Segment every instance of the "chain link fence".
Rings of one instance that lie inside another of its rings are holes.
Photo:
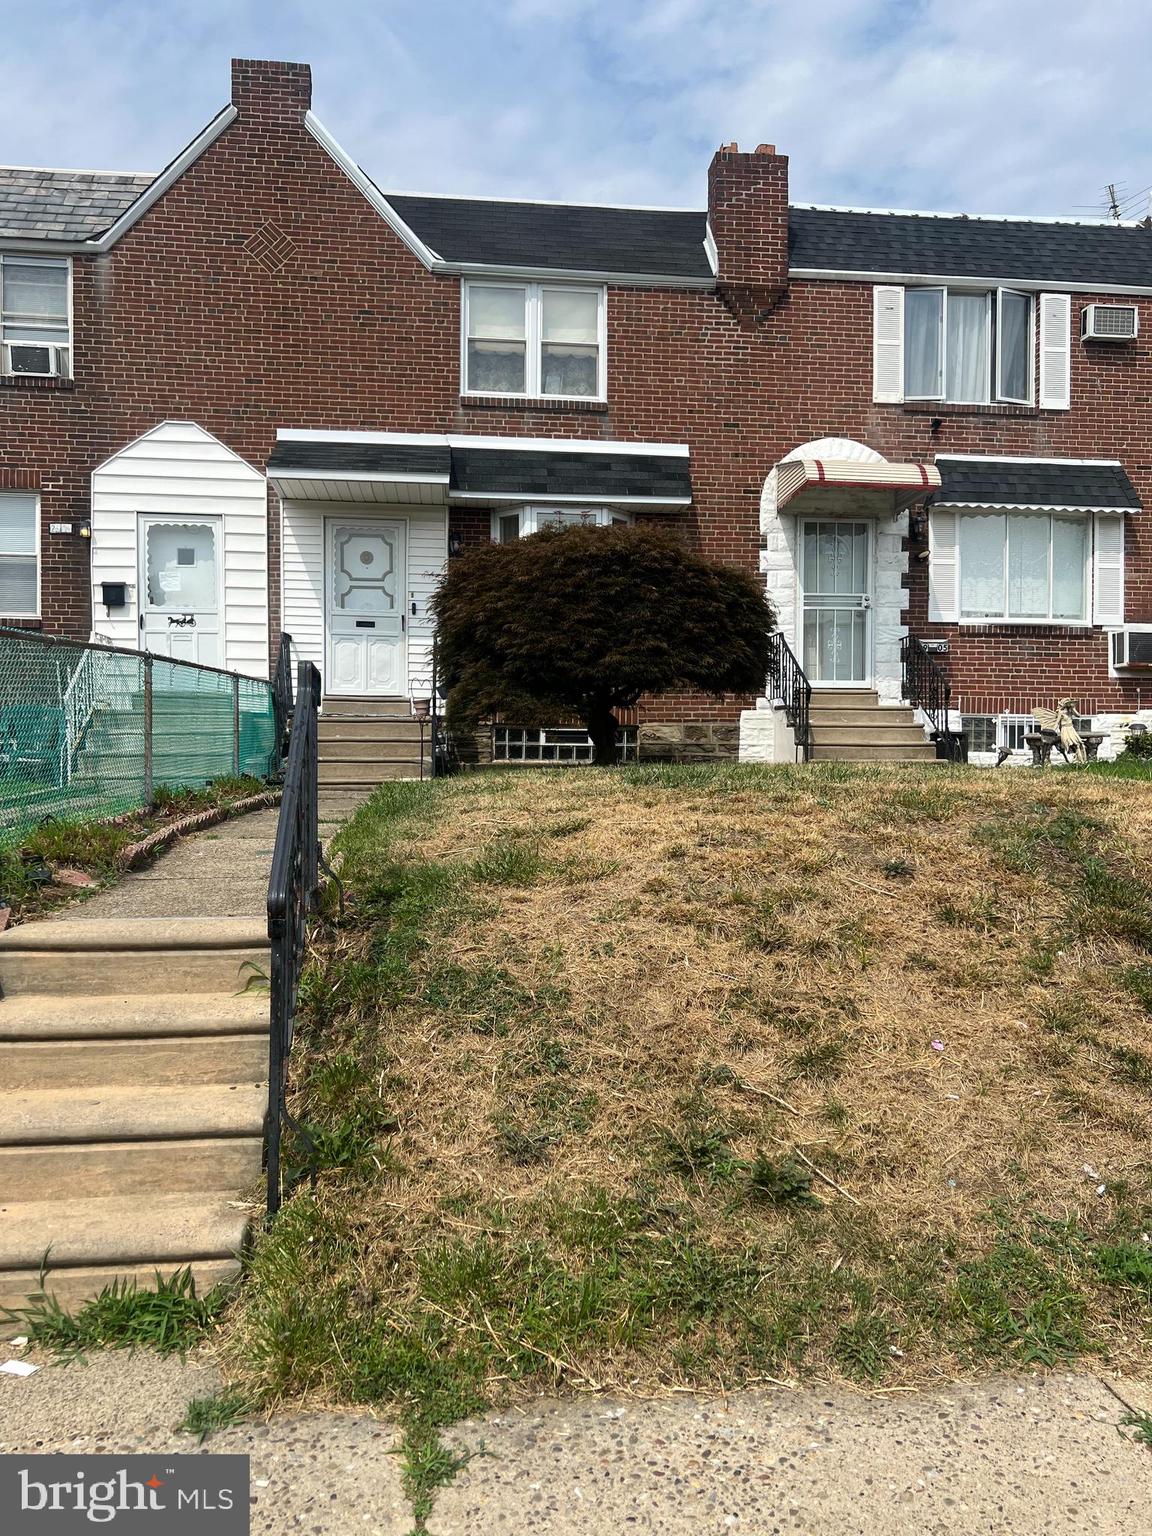
[[[245,774],[267,779],[278,767],[278,741],[272,686],[266,681],[163,657],[0,629],[0,846],[10,846],[46,815],[70,819],[107,817],[151,805],[157,788],[199,788],[220,777]]]

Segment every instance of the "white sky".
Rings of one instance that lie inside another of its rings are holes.
[[[196,0],[0,0],[3,88],[0,97],[0,163],[147,170],[161,167],[226,102],[231,55],[304,60],[313,66],[315,111],[327,127],[385,189],[703,206],[706,164],[718,143],[771,141],[791,157],[792,200],[856,205],[1071,215],[1101,213],[1104,183],[1117,181],[1134,217],[1146,214],[1152,176],[1152,116],[1147,103],[1152,47],[1152,3],[1142,0],[588,0]]]

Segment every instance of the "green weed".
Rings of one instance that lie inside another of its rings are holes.
[[[19,1323],[31,1342],[59,1356],[71,1357],[102,1348],[151,1348],[160,1353],[184,1353],[193,1347],[220,1315],[227,1297],[221,1286],[204,1296],[198,1296],[190,1268],[186,1267],[167,1277],[157,1272],[153,1289],[138,1288],[134,1281],[116,1279],[73,1313],[66,1310],[53,1295],[43,1294],[28,1307],[6,1315]]]
[[[187,1406],[184,1418],[178,1428],[197,1437],[201,1445],[209,1434],[228,1427],[249,1416],[258,1406],[247,1392],[226,1389],[220,1392],[192,1399]]]

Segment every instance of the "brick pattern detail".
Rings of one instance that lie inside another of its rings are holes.
[[[278,272],[290,261],[297,248],[291,238],[275,223],[268,221],[244,242],[244,249],[269,275]]]
[[[109,253],[74,260],[75,388],[0,390],[0,484],[41,489],[44,627],[86,637],[91,624],[87,540],[47,536],[46,523],[87,520],[92,469],[162,419],[194,419],[255,466],[265,466],[279,427],[687,442],[691,447],[695,505],[683,515],[659,515],[715,559],[759,570],[759,499],[768,470],[792,447],[823,436],[853,437],[892,459],[928,459],[945,452],[1121,459],[1147,507],[1152,508],[1152,300],[1141,299],[1140,340],[1111,347],[1078,342],[1082,305],[1109,295],[1077,294],[1072,304],[1072,410],[916,408],[872,403],[871,288],[867,284],[798,282],[783,290],[786,164],[782,156],[722,153],[713,164],[710,193],[726,292],[613,288],[608,301],[609,401],[598,410],[534,401],[470,401],[460,396],[460,282],[426,271],[303,127],[311,87],[306,68],[239,61],[233,72],[237,120]],[[1109,679],[1101,631],[929,625],[925,565],[911,551],[907,581],[911,632],[951,638],[947,667],[965,711],[1024,708],[1066,690],[1093,710],[1152,707],[1152,684]],[[1152,511],[1127,519],[1126,601],[1128,621],[1152,623]],[[653,723],[735,722],[752,700],[687,696],[646,701],[636,717]],[[272,225],[295,249],[290,263],[271,275],[245,248],[254,231]],[[269,493],[269,570],[273,639],[279,627],[280,509]],[[490,536],[490,513],[462,508],[451,515],[450,530],[466,547]]]

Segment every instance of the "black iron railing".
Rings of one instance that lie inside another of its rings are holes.
[[[319,876],[317,712],[320,700],[320,675],[313,663],[301,662],[298,667],[296,692],[283,793],[267,896],[268,928],[271,950],[270,992],[269,1098],[266,1128],[267,1150],[267,1209],[270,1217],[280,1208],[282,1194],[281,1147],[283,1126],[294,1126],[286,1108],[286,1086],[296,1004],[305,950],[306,926],[315,902]]]
[[[770,650],[768,676],[773,697],[782,701],[786,719],[794,734],[795,742],[804,762],[809,761],[811,753],[810,726],[811,685],[792,649],[782,634],[775,632],[770,637]]]
[[[434,637],[432,646],[431,677],[429,774],[434,778],[443,776],[448,770],[447,738],[444,725],[443,712],[442,683],[440,672],[438,639]]]
[[[272,681],[273,693],[273,703],[278,749],[282,761],[287,752],[293,709],[292,639],[289,634],[281,631],[278,652]]]
[[[901,640],[902,696],[906,702],[922,711],[928,721],[938,756],[954,762],[965,761],[964,737],[950,728],[950,685],[945,671],[917,637],[909,635]]]

